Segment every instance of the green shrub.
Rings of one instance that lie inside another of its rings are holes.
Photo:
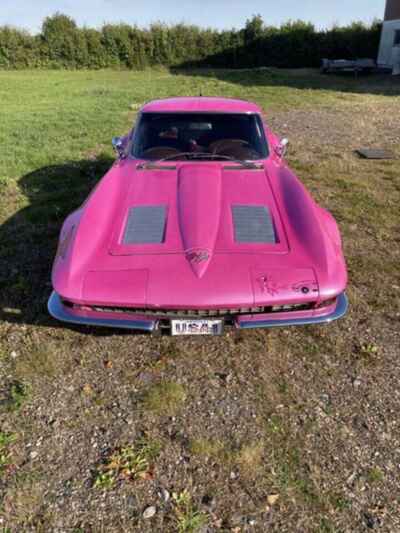
[[[168,67],[190,66],[248,68],[266,66],[294,68],[319,66],[323,57],[336,58],[377,57],[381,28],[381,22],[374,22],[370,26],[357,22],[345,27],[334,27],[328,30],[317,30],[312,24],[301,21],[292,21],[278,27],[266,26],[259,14],[246,21],[245,28],[220,31],[213,29],[181,24],[171,26],[158,22],[145,29],[125,24],[106,24],[101,29],[79,28],[73,19],[58,12],[44,20],[40,34],[33,36],[23,30],[6,26],[0,27],[0,69],[47,68],[93,69],[112,68],[142,69],[148,66],[162,65]]]

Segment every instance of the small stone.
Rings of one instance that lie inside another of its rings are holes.
[[[330,402],[330,396],[328,394],[324,393],[325,394],[321,394],[320,397],[321,401],[327,404],[328,403]]]
[[[138,379],[144,383],[146,383],[147,384],[152,382],[154,378],[153,374],[152,374],[149,372],[140,372],[138,376]]]
[[[230,474],[230,479],[234,480],[235,479],[237,478],[237,475],[233,470]]]
[[[30,458],[33,459],[37,458],[38,454],[38,452],[36,451],[32,451],[30,454]]]
[[[353,380],[353,386],[356,388],[358,388],[361,384],[362,383],[360,379],[357,378]]]
[[[156,507],[154,506],[150,506],[146,508],[143,513],[143,518],[145,519],[149,519],[153,517],[156,513]]]
[[[347,479],[346,481],[347,485],[352,485],[356,477],[356,472],[353,472]]]
[[[231,519],[230,519],[233,525],[237,525],[242,523],[243,522],[243,518],[241,514],[235,514],[231,516]],[[239,527],[238,529],[240,529]]]
[[[17,352],[13,350],[10,354],[11,358],[16,358],[17,356]]]
[[[365,513],[364,516],[365,522],[368,528],[371,529],[372,529],[376,528],[379,524],[378,520],[375,517],[368,513]]]
[[[128,506],[133,507],[137,505],[137,500],[135,496],[134,495],[130,495],[126,498],[126,502]]]
[[[270,506],[272,506],[276,503],[279,498],[279,494],[271,494],[267,496],[267,501]]]
[[[93,389],[90,384],[85,384],[82,389],[83,393],[88,396],[94,395],[92,394],[94,393]]]
[[[161,494],[161,498],[162,498],[164,502],[168,502],[170,498],[170,494],[169,491],[163,488],[160,492]]]

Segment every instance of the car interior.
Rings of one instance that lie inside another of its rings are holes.
[[[185,113],[142,113],[136,132],[134,142],[134,156],[140,158],[148,160],[173,159],[189,159],[196,154],[201,155],[203,160],[210,154],[210,159],[218,160],[218,154],[222,158],[228,158],[244,160],[257,160],[266,156],[266,143],[259,117],[255,115],[219,113],[207,114]]]

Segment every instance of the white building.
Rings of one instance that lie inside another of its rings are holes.
[[[400,61],[400,0],[387,0],[385,14],[378,58],[378,65],[381,67],[392,68]]]

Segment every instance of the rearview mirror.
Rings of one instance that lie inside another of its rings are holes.
[[[120,137],[113,137],[112,140],[112,145],[114,149],[118,154],[118,156],[122,158],[124,155],[124,143],[122,138]]]
[[[283,138],[277,146],[276,146],[275,150],[279,158],[280,157],[284,157],[287,151],[289,143],[289,141],[287,138]]]

